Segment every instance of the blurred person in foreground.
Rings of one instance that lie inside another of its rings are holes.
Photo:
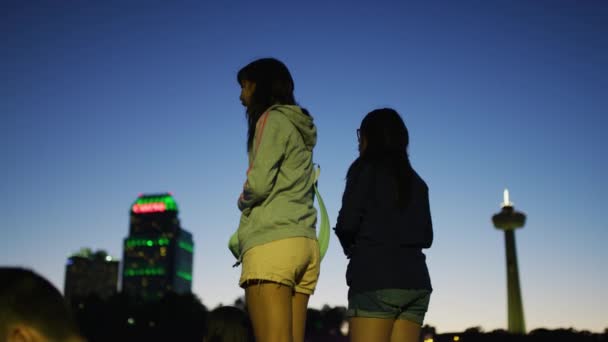
[[[207,325],[208,325],[207,334],[205,342],[254,342],[252,328],[247,313],[239,308],[232,306],[223,306],[215,309],[209,313]]]
[[[86,342],[79,333],[68,305],[59,291],[48,281],[39,275],[27,269],[12,267],[0,267],[0,341],[15,342]]]

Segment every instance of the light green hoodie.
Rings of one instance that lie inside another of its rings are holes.
[[[269,108],[266,113],[258,120],[252,148],[249,152],[249,168],[243,192],[238,202],[238,206],[242,213],[238,230],[239,249],[241,257],[251,247],[277,240],[294,237],[305,237],[316,239],[315,229],[317,213],[313,203],[314,196],[313,185],[313,149],[316,143],[316,129],[311,116],[305,114],[300,107],[293,105],[276,105]]]

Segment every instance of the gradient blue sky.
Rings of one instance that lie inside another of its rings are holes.
[[[8,1],[0,3],[0,151],[2,155],[0,264],[30,266],[62,289],[66,257],[83,246],[104,250],[121,259],[123,238],[128,234],[128,209],[139,193],[172,191],[180,207],[181,224],[193,233],[196,246],[193,290],[208,307],[230,303],[243,293],[236,285],[240,269],[231,268],[233,259],[225,244],[238,223],[236,203],[246,172],[245,136],[246,125],[235,76],[239,68],[258,57],[274,56],[284,61],[294,74],[297,100],[312,112],[320,133],[314,159],[323,167],[320,186],[333,224],[340,206],[345,173],[357,153],[355,131],[364,115],[374,108],[389,106],[399,110],[411,132],[411,162],[429,185],[436,240],[426,254],[435,290],[426,322],[444,333],[478,325],[487,330],[506,327],[506,278],[503,234],[492,227],[490,216],[499,211],[503,188],[508,187],[516,208],[528,214],[527,226],[516,234],[525,315],[528,329],[566,327],[602,331],[608,327],[608,259],[607,182],[608,34],[608,3],[604,1],[502,1],[336,2],[167,1]],[[323,263],[317,294],[312,297],[311,306],[346,305],[345,260],[335,238]]]

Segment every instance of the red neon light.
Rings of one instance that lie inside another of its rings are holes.
[[[155,203],[135,204],[134,204],[132,208],[132,211],[137,214],[142,213],[164,212],[166,209],[165,203],[159,202]]]

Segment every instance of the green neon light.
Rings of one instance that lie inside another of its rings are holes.
[[[179,241],[178,246],[183,249],[191,253],[193,253],[194,248],[193,245],[183,241]]]
[[[169,245],[170,241],[168,238],[149,239],[131,238],[125,241],[126,247],[134,247],[145,246],[149,247],[158,246],[165,246]]]
[[[164,195],[160,196],[144,196],[137,199],[134,205],[143,205],[157,203],[164,203],[166,211],[178,211],[178,207],[176,202],[171,195]]]
[[[160,267],[155,267],[157,268],[151,268],[129,269],[125,269],[124,272],[124,276],[156,276],[165,275],[166,273],[164,268]]]
[[[186,280],[191,281],[192,281],[192,275],[190,273],[182,271],[178,271],[176,275]]]

